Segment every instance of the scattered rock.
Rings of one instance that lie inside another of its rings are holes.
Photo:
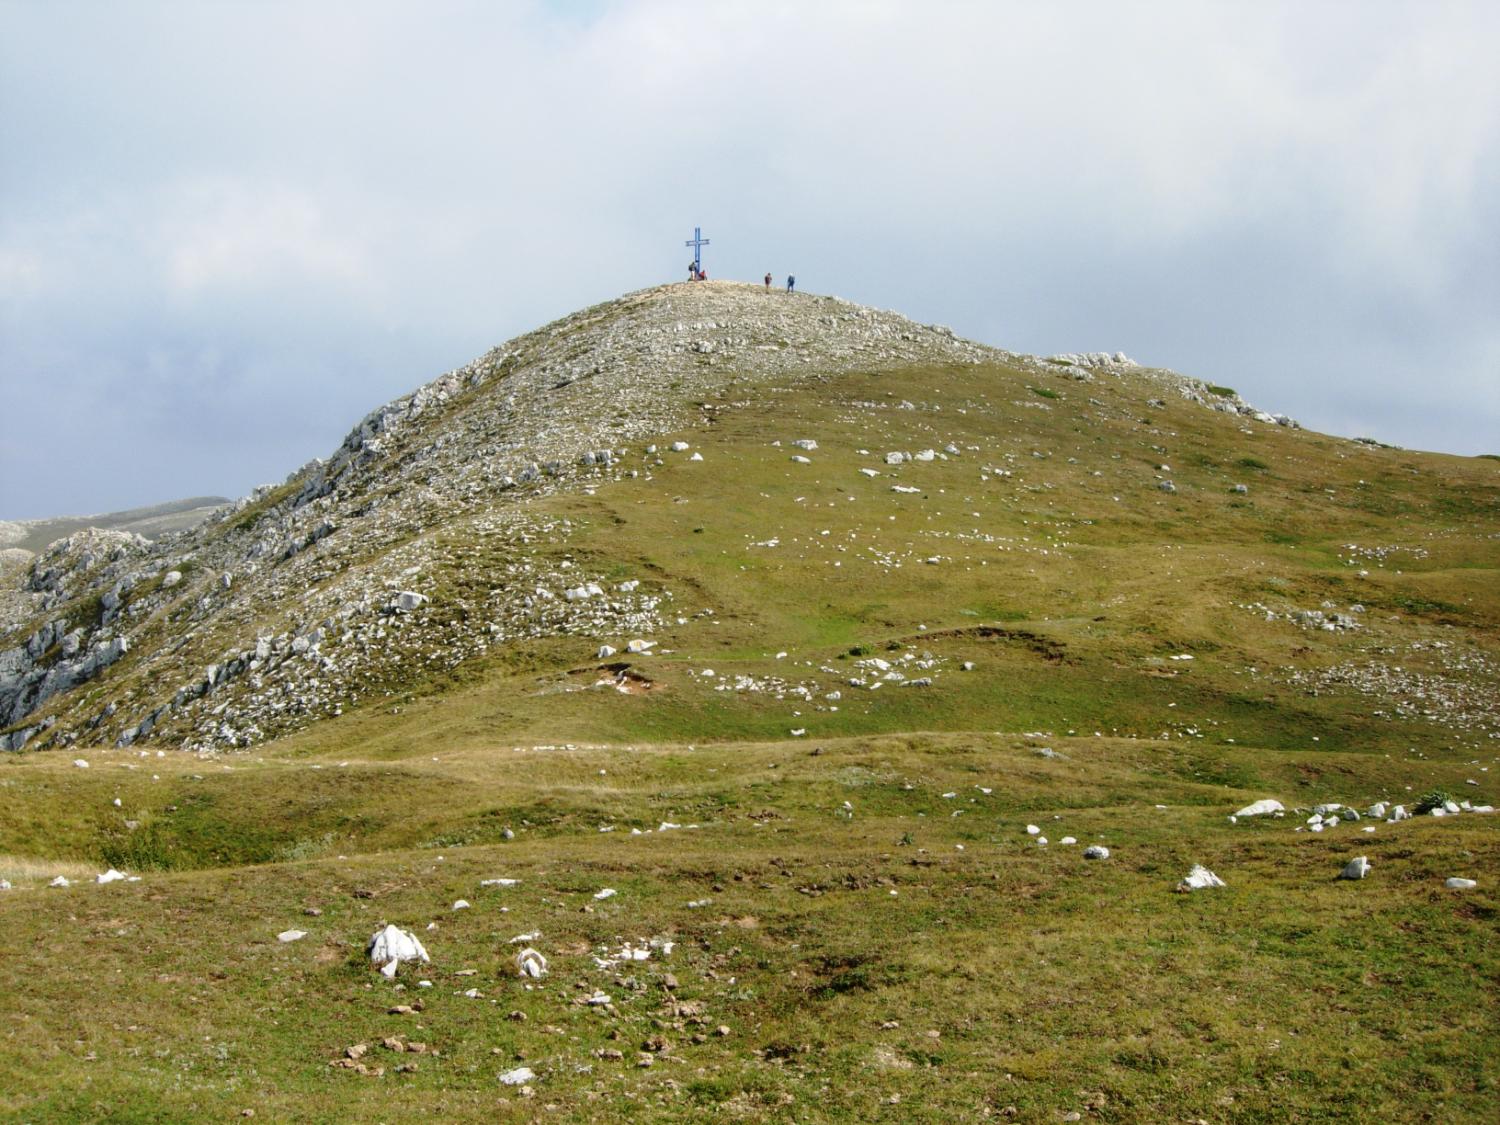
[[[514,959],[518,970],[521,975],[537,980],[548,973],[548,963],[545,957],[535,949],[528,946],[520,951]]]
[[[381,973],[389,979],[394,978],[401,961],[411,961],[430,962],[430,957],[416,935],[392,925],[388,926],[372,935],[367,948],[367,954],[372,964],[380,966]]]
[[[530,1067],[520,1066],[502,1073],[498,1077],[501,1084],[516,1086],[523,1085],[534,1080],[536,1076],[534,1071]]]
[[[1337,877],[1341,879],[1356,880],[1363,879],[1372,867],[1365,855],[1352,858]]]
[[[1219,888],[1227,886],[1216,874],[1201,865],[1194,864],[1187,876],[1178,885],[1178,890],[1187,892],[1200,889]]]
[[[1476,880],[1460,877],[1449,877],[1445,882],[1445,887],[1452,889],[1471,889],[1478,886]]]
[[[1107,847],[1100,845],[1093,845],[1086,848],[1083,853],[1084,858],[1092,860],[1099,859],[1108,859],[1111,853]]]
[[[1285,808],[1280,802],[1274,799],[1260,799],[1241,809],[1234,815],[1238,817],[1253,817],[1283,813]]]
[[[277,940],[282,943],[291,943],[299,940],[306,936],[306,931],[294,929],[290,929],[277,934]]]

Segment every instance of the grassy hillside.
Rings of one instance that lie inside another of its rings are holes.
[[[1417,804],[1431,794],[1491,805],[1500,755],[1500,463],[1369,446],[1207,409],[1149,373],[1093,374],[1001,356],[984,362],[766,379],[720,368],[666,428],[563,486],[473,506],[414,534],[422,565],[401,580],[427,595],[335,715],[248,751],[219,755],[96,746],[0,757],[0,878],[12,1011],[0,1056],[0,1108],[24,1121],[216,1119],[674,1121],[1384,1121],[1490,1115],[1497,1094],[1496,818],[1476,812],[1307,828],[1314,805]],[[503,612],[592,581],[611,599],[625,582],[651,613],[519,633]],[[434,959],[387,982],[364,961],[363,943],[385,921],[416,931]],[[512,963],[520,934],[552,962],[548,977],[524,982]],[[1262,796],[1303,811],[1232,824],[1227,814]],[[1175,894],[1194,862],[1213,868],[1227,888]],[[1333,878],[1357,854],[1374,865],[1362,882]],[[360,1043],[365,1071],[330,1065]],[[108,865],[141,881],[93,886]],[[536,1077],[508,1087],[497,1076],[524,1064]],[[89,884],[46,889],[57,873]]]

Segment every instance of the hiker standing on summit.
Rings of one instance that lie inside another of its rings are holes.
[[[772,283],[772,275],[768,271],[764,278],[764,282],[766,290],[769,291]]]
[[[786,286],[786,291],[791,294],[794,290],[796,280],[794,275],[788,275]]]

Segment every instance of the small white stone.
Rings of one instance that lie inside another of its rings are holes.
[[[1284,806],[1277,800],[1268,798],[1255,801],[1239,810],[1235,815],[1239,817],[1253,817],[1273,814],[1284,811]]]
[[[306,936],[306,931],[294,929],[290,929],[277,934],[277,940],[282,943],[291,943],[297,941]]]
[[[456,911],[470,908],[470,903],[466,900],[460,899],[453,902],[451,909]]]
[[[1350,860],[1339,875],[1340,879],[1355,880],[1363,879],[1372,868],[1366,856],[1358,856]]]
[[[1216,874],[1201,865],[1194,865],[1187,876],[1179,883],[1179,889],[1189,891],[1203,889],[1222,887],[1226,885]]]
[[[1459,877],[1451,877],[1445,880],[1445,886],[1450,889],[1470,889],[1477,886],[1477,882],[1471,879]]]
[[[523,1085],[535,1079],[535,1073],[530,1067],[521,1066],[499,1074],[499,1080],[502,1084],[516,1086]]]
[[[520,951],[515,957],[515,961],[519,974],[537,980],[548,973],[547,959],[536,950],[528,946]]]
[[[1083,854],[1085,859],[1107,859],[1110,855],[1109,849],[1101,845],[1092,845],[1085,849]]]

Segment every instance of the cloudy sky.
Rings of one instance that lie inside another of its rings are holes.
[[[992,344],[1032,352],[1109,349],[1235,387],[1254,403],[1329,432],[1460,454],[1500,451],[1500,4],[1424,3],[947,3],[925,0],[321,3],[0,2],[0,519],[102,511],[195,494],[239,495],[332,450],[363,413],[518,333],[600,299],[681,276],[695,223],[713,240],[704,257],[715,278],[798,275],[799,287],[896,310]]]

